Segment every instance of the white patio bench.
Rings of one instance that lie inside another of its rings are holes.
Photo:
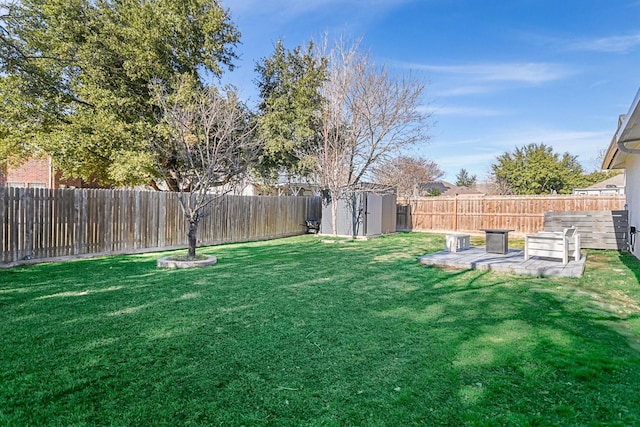
[[[525,236],[525,246],[524,259],[527,260],[533,256],[561,259],[565,266],[568,262],[570,257],[577,261],[580,260],[581,255],[580,246],[580,234],[577,233],[575,227],[566,228],[561,232],[541,232]]]
[[[445,242],[445,250],[451,252],[457,252],[461,250],[468,249],[470,248],[470,234],[464,234],[456,233],[454,234],[447,234]]]

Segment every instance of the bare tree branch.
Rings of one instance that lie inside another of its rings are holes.
[[[318,183],[330,193],[332,206],[332,219],[335,232],[337,201],[346,197],[350,191],[368,177],[374,167],[409,146],[428,139],[427,135],[429,114],[420,108],[425,88],[423,83],[409,76],[392,75],[386,68],[376,66],[369,56],[360,52],[358,42],[348,46],[340,40],[330,50],[326,38],[318,54],[328,58],[327,80],[321,89],[324,101],[321,117],[320,143],[300,154],[314,173]]]
[[[373,168],[373,176],[376,182],[396,187],[398,196],[408,198],[422,196],[421,191],[422,184],[440,179],[445,174],[434,161],[421,157],[411,157],[401,155],[388,160]]]

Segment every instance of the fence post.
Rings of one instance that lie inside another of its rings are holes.
[[[35,224],[34,223],[33,195],[34,189],[28,188],[24,190],[24,224],[25,230],[24,253],[24,259],[29,259],[33,258],[33,250],[34,228]]]
[[[88,225],[87,224],[87,189],[77,189],[73,192],[74,198],[74,215],[72,227],[74,231],[73,254],[78,255],[87,252],[86,244],[87,240]]]
[[[107,190],[105,194],[106,195],[105,202],[103,207],[104,223],[104,231],[103,244],[106,251],[112,251],[112,233],[113,223],[112,204],[112,200],[113,190]]]
[[[142,220],[141,203],[141,191],[134,191],[134,213],[133,217],[134,223],[134,235],[133,248],[137,249],[141,247],[141,224]]]
[[[5,242],[5,234],[8,232],[4,229],[8,227],[8,219],[6,205],[6,201],[5,201],[8,196],[8,189],[5,187],[0,187],[0,249],[2,256],[0,261],[5,262],[7,261],[8,247]]]
[[[10,227],[11,233],[10,241],[13,246],[12,251],[13,255],[11,260],[15,262],[19,260],[19,247],[23,246],[19,240],[19,230],[23,229],[24,224],[21,225],[22,217],[21,213],[20,198],[21,193],[23,190],[19,188],[10,188],[9,193],[10,197],[9,201],[13,211],[12,220],[13,218],[14,223],[12,227]]]
[[[454,230],[457,231],[458,231],[458,197],[457,193],[454,197]]]
[[[166,246],[166,217],[167,201],[167,197],[165,192],[160,192],[158,195],[159,199],[158,206],[158,225],[159,223],[158,232],[158,245],[161,249]]]

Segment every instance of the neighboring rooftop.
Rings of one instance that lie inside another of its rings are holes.
[[[435,190],[439,191],[439,196],[471,195],[476,195],[480,196],[485,194],[471,187],[460,187],[445,181],[433,181],[422,185],[422,192],[425,194],[431,193]]]
[[[625,174],[618,174],[603,181],[584,188],[577,188],[573,190],[573,194],[584,195],[592,195],[596,194],[600,195],[625,194]]]
[[[624,174],[618,174],[605,180],[587,187],[587,188],[594,189],[606,188],[625,187],[625,181]]]

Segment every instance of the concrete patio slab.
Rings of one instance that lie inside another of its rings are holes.
[[[507,254],[499,254],[487,253],[485,247],[473,247],[456,253],[444,251],[426,255],[418,258],[420,264],[433,266],[466,269],[486,270],[547,277],[583,277],[586,261],[586,254],[583,253],[579,261],[570,260],[567,265],[563,265],[561,261],[534,257],[524,261],[524,250],[509,250]]]

